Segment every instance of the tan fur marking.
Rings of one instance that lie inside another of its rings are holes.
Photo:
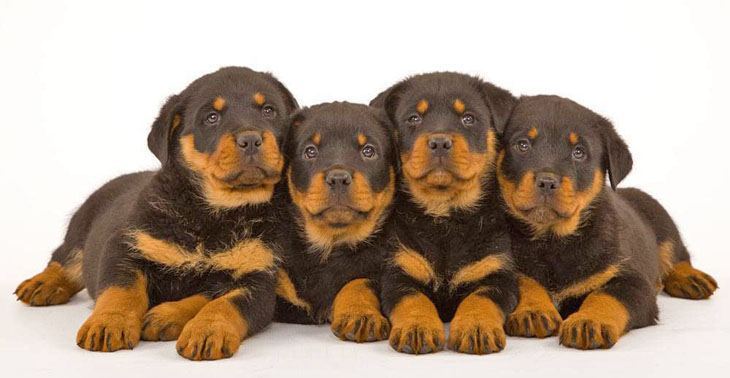
[[[422,115],[426,113],[427,112],[429,107],[429,103],[427,100],[423,99],[417,103],[416,108],[417,112]]]
[[[369,213],[364,220],[356,220],[347,213],[335,213],[325,216],[324,220],[314,218],[311,214],[318,214],[329,205],[329,190],[326,185],[323,171],[312,176],[310,187],[304,192],[298,191],[291,178],[291,166],[287,173],[289,180],[289,191],[293,202],[300,210],[303,220],[302,228],[310,244],[321,252],[322,259],[326,260],[331,249],[338,244],[354,245],[370,237],[380,226],[384,220],[382,216],[392,201],[395,190],[395,171],[391,168],[389,172],[390,181],[381,192],[373,192],[366,178],[359,172],[353,173],[353,182],[349,194],[351,205],[360,211]],[[329,218],[353,222],[346,226],[334,228],[329,226],[327,222]]]
[[[256,92],[253,96],[254,103],[259,106],[265,105],[266,99],[265,95],[260,92]]]
[[[620,270],[619,265],[611,265],[602,271],[594,274],[585,279],[575,283],[553,294],[553,299],[559,303],[568,298],[577,297],[596,290],[599,289],[618,274]]]
[[[543,338],[554,335],[558,332],[562,319],[546,289],[540,283],[529,277],[523,275],[518,278],[520,298],[516,308],[508,318],[505,328],[508,334],[514,336]]]
[[[167,341],[176,340],[184,327],[210,300],[206,296],[198,294],[176,301],[165,302],[158,305],[149,310],[143,318],[142,339],[148,341]]]
[[[538,138],[537,137],[539,133],[537,128],[536,127],[532,127],[528,132],[528,136],[531,140],[532,139]]]
[[[248,323],[240,312],[238,307],[232,302],[238,296],[249,296],[250,292],[244,288],[240,288],[231,291],[211,301],[204,306],[193,319],[186,324],[178,339],[176,347],[180,355],[191,360],[214,360],[231,357],[238,349],[242,340],[248,335],[249,327]]]
[[[659,244],[658,249],[658,253],[660,265],[661,277],[665,277],[672,269],[674,264],[674,243],[668,240]]]
[[[480,294],[482,289],[478,289],[462,300],[457,309],[450,326],[450,333],[448,341],[449,348],[457,352],[475,354],[487,354],[501,351],[506,346],[506,337],[503,327],[505,317],[501,309],[490,299]]]
[[[77,345],[88,350],[110,352],[122,349],[131,349],[139,342],[140,338],[142,319],[148,308],[149,302],[147,291],[147,279],[142,272],[136,272],[136,278],[130,286],[111,286],[103,290],[96,300],[93,312],[77,332]]]
[[[511,262],[507,254],[499,254],[487,256],[458,270],[452,277],[450,283],[450,287],[454,289],[461,285],[466,284],[480,280],[489,275],[495,272],[506,268]]]
[[[315,145],[319,145],[321,142],[321,135],[319,132],[315,132],[312,137],[312,141]]]
[[[68,302],[73,295],[83,289],[83,281],[81,277],[81,254],[80,250],[73,250],[65,267],[55,261],[48,264],[45,270],[31,278],[24,281],[19,285],[15,291],[18,299],[23,302],[32,306],[42,306],[63,304]]]
[[[358,133],[357,138],[358,143],[360,146],[364,146],[367,142],[368,139],[367,138],[364,134],[360,133]]]
[[[250,188],[244,189],[233,187],[222,179],[241,169],[241,156],[233,134],[228,134],[221,137],[216,151],[211,154],[199,152],[195,147],[193,134],[189,134],[180,138],[181,149],[184,159],[190,168],[201,176],[201,184],[206,201],[215,209],[222,208],[233,208],[253,204],[267,203],[271,198],[275,184],[280,181],[284,160],[280,152],[276,138],[270,131],[263,131],[262,136],[261,159],[271,174],[265,177],[251,177],[245,174],[240,176],[239,181],[244,180],[248,183],[260,182],[260,185]]]
[[[145,259],[155,262],[170,268],[185,270],[201,270],[210,269],[230,271],[234,278],[239,278],[249,273],[257,271],[273,271],[275,264],[275,258],[272,251],[258,239],[247,239],[237,244],[228,250],[218,252],[208,256],[201,243],[194,251],[189,251],[174,243],[155,238],[143,231],[134,231],[130,235],[134,240],[134,246]]]
[[[181,116],[177,114],[176,113],[173,117],[172,126],[172,130],[170,131],[173,131],[181,124],[182,120]]]
[[[392,328],[390,335],[390,345],[396,350],[400,352],[408,351],[415,354],[435,352],[442,349],[445,342],[444,325],[439,316],[436,307],[423,293],[418,292],[401,298],[390,313]]]
[[[594,292],[588,295],[578,311],[569,316],[563,323],[559,332],[560,343],[566,346],[579,349],[611,348],[626,331],[629,319],[629,314],[625,306],[613,296],[602,292]]]
[[[578,135],[576,133],[572,132],[570,132],[569,136],[569,140],[570,144],[574,145],[578,143],[579,139]]]
[[[428,171],[430,164],[431,154],[428,147],[428,135],[419,136],[415,142],[411,151],[401,154],[401,161],[403,165],[403,175],[413,202],[423,208],[425,213],[434,216],[448,216],[453,210],[468,210],[474,207],[482,194],[482,181],[488,172],[493,168],[493,164],[496,157],[496,133],[492,130],[488,130],[486,138],[487,149],[485,153],[473,153],[469,151],[468,143],[464,137],[458,134],[452,136],[452,154],[449,171]]]
[[[693,267],[689,261],[683,261],[675,264],[663,279],[664,291],[671,296],[690,299],[707,299],[717,290],[718,285],[715,279],[709,275]]]
[[[436,274],[431,264],[427,259],[417,252],[411,249],[401,245],[399,249],[395,254],[393,259],[393,263],[400,268],[409,276],[424,284],[428,284],[436,280]]]
[[[277,281],[276,292],[277,296],[302,309],[311,315],[311,305],[305,300],[299,297],[295,286],[286,271],[280,268],[277,272]]]
[[[503,198],[510,212],[515,216],[531,226],[534,236],[538,237],[549,231],[557,236],[561,237],[573,234],[580,227],[584,213],[589,208],[594,198],[603,190],[605,178],[603,173],[600,169],[595,170],[591,186],[583,191],[576,191],[573,181],[566,177],[562,177],[561,186],[554,198],[556,211],[564,215],[556,220],[548,223],[534,223],[518,209],[528,207],[535,202],[536,192],[534,183],[535,177],[534,172],[530,171],[526,172],[517,183],[511,181],[502,173],[502,168],[505,152],[501,151],[497,161],[497,176]]]
[[[226,103],[226,101],[223,97],[219,96],[215,98],[212,104],[213,108],[217,111],[222,111]]]
[[[331,329],[340,339],[359,342],[383,340],[388,337],[389,325],[387,319],[380,313],[380,301],[369,285],[369,279],[360,278],[350,281],[340,289],[333,302],[331,320]]]
[[[465,105],[463,101],[459,99],[455,99],[453,103],[453,107],[454,111],[458,114],[463,114],[465,111]]]

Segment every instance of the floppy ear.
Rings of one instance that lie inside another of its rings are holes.
[[[283,95],[286,108],[287,115],[290,115],[298,109],[299,109],[298,103],[292,94],[277,78],[270,74],[267,74],[269,79],[281,93]]]
[[[491,112],[492,122],[493,126],[498,134],[502,134],[504,130],[513,109],[517,103],[517,99],[510,92],[485,81],[481,86],[482,96],[486,102]]]
[[[182,123],[182,115],[183,105],[180,95],[172,95],[162,107],[158,116],[152,125],[151,131],[148,136],[148,147],[163,165],[167,162],[170,154],[170,149],[172,134],[175,129]]]
[[[604,143],[604,163],[609,175],[611,187],[615,190],[618,185],[630,172],[632,168],[633,162],[632,156],[627,145],[615,130],[612,124],[606,118],[601,118],[598,125],[601,129]]]
[[[375,108],[383,109],[386,117],[391,123],[396,124],[395,113],[399,99],[399,95],[402,91],[404,86],[404,82],[399,82],[377,95],[374,99],[370,101],[369,106]]]

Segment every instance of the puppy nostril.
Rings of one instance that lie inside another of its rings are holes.
[[[443,148],[448,150],[449,149],[452,147],[452,143],[451,140],[446,140],[443,144]]]

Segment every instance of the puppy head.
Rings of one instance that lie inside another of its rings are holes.
[[[503,149],[500,153],[497,164],[499,183],[503,197],[511,213],[531,226],[536,236],[548,231],[559,237],[575,233],[586,216],[592,202],[603,189],[607,171],[613,189],[631,171],[632,159],[627,146],[616,132],[609,121],[575,102],[555,96],[522,97],[515,108],[502,138]]]
[[[310,245],[327,252],[335,245],[344,244],[353,245],[369,237],[381,223],[393,198],[395,175],[395,156],[386,118],[375,109],[364,105],[345,103],[327,103],[303,109],[294,116],[287,141],[288,173],[288,183],[291,196],[300,213],[303,228]]]
[[[162,108],[148,137],[148,146],[163,164],[163,168],[173,165],[194,172],[206,200],[212,208],[233,208],[245,205],[267,202],[272,196],[274,185],[280,180],[284,163],[283,154],[279,149],[286,131],[289,116],[298,106],[290,92],[271,75],[240,67],[227,67],[197,79],[178,95],[171,96]]]
[[[426,213],[435,216],[448,216],[452,210],[467,209],[476,205],[482,193],[482,182],[493,165],[496,155],[496,133],[501,132],[516,100],[509,92],[471,76],[454,73],[431,73],[412,77],[401,82],[382,93],[371,102],[372,106],[384,108],[396,131],[405,188],[411,194],[412,200],[423,208]]]

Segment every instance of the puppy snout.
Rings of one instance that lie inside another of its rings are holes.
[[[442,156],[448,154],[452,148],[453,144],[451,137],[447,135],[443,134],[434,134],[429,137],[428,144],[429,148],[434,156]]]
[[[542,193],[546,195],[552,195],[558,190],[560,186],[560,182],[559,177],[555,174],[547,172],[541,172],[536,175],[535,180],[535,184],[538,190]]]
[[[347,190],[349,186],[352,182],[352,177],[350,173],[346,170],[342,169],[333,169],[328,171],[326,175],[325,180],[332,190],[339,191],[343,191]]]
[[[253,155],[258,153],[259,149],[262,144],[262,138],[261,134],[255,131],[246,131],[239,133],[236,137],[236,141],[238,145],[242,150],[244,154],[249,155]]]

